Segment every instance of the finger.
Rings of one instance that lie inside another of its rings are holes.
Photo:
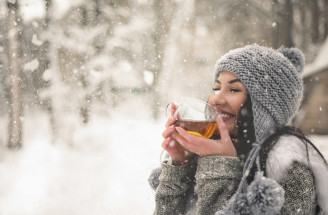
[[[172,102],[171,107],[171,116],[174,116],[175,112],[177,108],[177,107],[174,102]]]
[[[176,127],[176,129],[182,137],[183,137],[188,141],[195,144],[200,144],[205,143],[203,142],[207,140],[206,139],[202,137],[198,137],[187,132],[187,131],[180,127]]]
[[[173,132],[171,136],[173,138],[186,150],[191,152],[197,154],[197,148],[193,143],[188,141],[178,133],[177,132]]]
[[[175,119],[172,115],[171,117],[169,117],[166,123],[165,127],[168,127],[172,125],[176,122],[176,117]]]
[[[168,127],[167,127],[162,134],[162,136],[164,139],[168,138],[171,134],[171,133],[175,131],[175,127],[176,126],[172,125]]]
[[[217,119],[217,123],[220,134],[221,140],[224,142],[231,142],[231,138],[229,134],[229,132],[226,125],[223,120],[221,116],[218,116]]]
[[[174,140],[170,137],[166,138],[162,143],[162,146],[166,151],[170,146],[171,148],[173,144],[174,146]]]

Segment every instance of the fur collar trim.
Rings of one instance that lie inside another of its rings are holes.
[[[267,174],[269,178],[273,178],[279,182],[287,173],[288,169],[294,161],[301,163],[309,167],[308,159],[307,161],[306,147],[300,139],[294,136],[287,135],[281,137],[270,152],[269,152],[267,161],[266,162]],[[317,203],[323,211],[323,214],[328,213],[328,185],[327,181],[328,177],[328,167],[322,159],[310,144],[308,146],[310,165],[314,174],[316,191],[317,195]]]

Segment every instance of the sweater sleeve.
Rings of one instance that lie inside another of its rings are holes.
[[[196,206],[197,210],[197,214],[202,215],[213,214],[217,211],[223,208],[223,207],[235,192],[241,179],[242,173],[242,166],[239,158],[228,157],[218,156],[206,156],[198,159],[198,164],[196,174],[196,181],[195,192],[198,197],[197,205]]]
[[[303,164],[298,162],[294,162],[291,167],[288,171],[286,177],[281,181],[281,185],[282,185],[285,191],[285,202],[280,214],[283,215],[302,214],[307,215],[316,214],[316,198],[314,180],[313,175],[311,170]]]
[[[162,171],[160,177],[160,182],[156,190],[155,199],[156,203],[154,215],[185,214],[186,210],[187,203],[188,197],[188,190],[194,186],[193,180],[194,181],[195,168],[195,163],[185,166],[176,166],[170,165],[164,162],[162,165]]]

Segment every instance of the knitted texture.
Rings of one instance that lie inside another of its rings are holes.
[[[189,199],[185,192],[185,177],[186,172],[184,168],[162,164],[164,169],[168,168],[173,169],[177,168],[182,171],[162,171],[164,182],[161,181],[156,191],[156,206],[154,215],[185,214],[183,211],[187,210],[186,215],[204,214],[213,215],[211,214],[224,215],[240,215],[251,214],[245,194],[241,195],[245,197],[238,196],[236,204],[243,206],[232,211],[227,211],[223,208],[234,194],[240,181],[242,173],[242,162],[237,159],[229,157],[211,156],[208,158],[203,157],[199,161],[199,166],[195,167],[197,176],[196,191],[197,197],[193,199]],[[285,193],[285,203],[279,214],[281,215],[304,214],[315,214],[316,204],[315,182],[310,168],[296,161],[290,165],[284,177],[278,182],[283,186]],[[191,208],[187,205],[189,201],[196,202]],[[290,141],[297,141],[295,143],[301,144],[301,140],[296,138]],[[283,136],[280,141],[289,141]],[[237,169],[232,171],[234,174],[227,172],[231,169]],[[215,213],[218,209],[223,211]],[[205,163],[210,163],[210,165],[205,165]],[[191,188],[194,185],[190,184]]]
[[[298,49],[294,48],[290,49],[286,48],[275,50],[271,48],[255,45],[250,45],[230,51],[218,60],[215,67],[215,81],[222,71],[228,71],[234,73],[246,87],[251,97],[253,114],[254,118],[255,134],[257,142],[262,142],[273,132],[278,128],[283,126],[294,116],[300,105],[302,97],[303,87],[302,81],[300,74],[304,66],[304,59],[303,55]]]
[[[295,48],[281,48],[277,50],[270,48],[254,44],[230,51],[218,60],[215,67],[215,82],[222,71],[228,71],[233,73],[239,78],[246,88],[251,98],[254,123],[255,136],[256,140],[245,163],[242,178],[236,193],[232,198],[228,206],[226,211],[233,211],[240,210],[237,197],[243,192],[245,192],[246,178],[259,155],[263,141],[278,129],[286,125],[293,117],[300,106],[303,94],[303,87],[302,80],[300,76],[304,66],[304,57],[301,51]],[[279,184],[271,183],[269,187],[273,190],[281,188]],[[267,180],[257,180],[258,186],[265,186]],[[279,212],[283,202],[277,209]],[[269,208],[270,204],[262,208]],[[254,188],[254,183],[249,186]],[[264,190],[262,193],[268,192]]]

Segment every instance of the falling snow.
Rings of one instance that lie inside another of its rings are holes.
[[[216,61],[226,50],[248,43],[270,43],[272,39],[264,29],[281,29],[280,23],[268,17],[260,22],[264,15],[272,13],[270,4],[257,4],[262,13],[247,12],[248,16],[244,16],[244,8],[227,1],[223,4],[217,4],[213,1],[168,1],[163,4],[166,10],[155,11],[151,0],[139,0],[127,5],[122,1],[52,0],[50,7],[46,9],[44,0],[19,0],[18,20],[7,23],[7,2],[14,4],[16,0],[0,1],[0,26],[11,24],[18,32],[19,39],[13,44],[18,45],[18,50],[9,50],[8,41],[16,31],[5,26],[0,33],[0,89],[2,97],[0,101],[0,173],[0,214],[48,215],[131,214],[152,214],[155,206],[154,192],[146,182],[151,170],[159,166],[163,156],[162,133],[165,126],[165,106],[172,101],[177,101],[184,96],[190,96],[206,100],[213,86],[213,67]],[[8,134],[9,107],[13,107],[9,100],[9,80],[16,80],[9,72],[13,67],[7,57],[19,57],[19,70],[22,71],[24,114],[12,122],[23,122],[23,148],[13,152],[7,148]],[[327,65],[328,44],[324,50],[307,70],[307,75]],[[311,136],[324,155],[328,156],[328,148],[324,145],[328,140],[328,135],[317,136],[313,127]],[[326,112],[324,102],[314,108],[322,114]],[[298,23],[293,23],[297,31],[310,28]],[[302,34],[295,34],[294,43],[299,46]],[[310,51],[315,50],[319,43],[304,46]],[[315,75],[313,84],[324,81]],[[237,11],[232,17],[230,5]],[[316,122],[321,125],[325,122],[321,119]],[[241,115],[248,115],[246,109]],[[215,90],[217,96],[221,90]]]
[[[32,43],[37,46],[41,46],[43,43],[44,42],[40,40],[36,37],[38,36],[34,34],[32,38]]]
[[[37,69],[39,65],[39,61],[36,59],[32,60],[32,61],[25,64],[24,66],[24,70],[28,70],[33,71]]]

